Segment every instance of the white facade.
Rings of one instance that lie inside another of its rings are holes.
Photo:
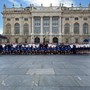
[[[54,6],[50,5],[49,7],[45,7],[41,5],[42,6],[37,7],[33,5],[30,5],[30,7],[22,8],[22,6],[19,8],[14,8],[16,7],[11,8],[7,8],[4,4],[4,9],[2,13],[3,15],[3,35],[7,36],[8,38],[8,42],[13,43],[41,43],[45,42],[52,43],[82,43],[84,39],[90,39],[90,5],[87,7],[82,7],[81,5],[78,7],[72,7],[74,6],[69,7],[65,7],[60,5],[61,6]]]

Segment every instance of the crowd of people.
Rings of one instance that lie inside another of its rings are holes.
[[[45,55],[60,54],[62,55],[63,54],[67,55],[74,54],[89,54],[90,52],[90,44],[1,44],[0,47],[0,54],[5,55],[33,55],[31,54],[38,55],[43,55],[41,54]]]

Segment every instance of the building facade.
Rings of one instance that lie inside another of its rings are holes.
[[[6,5],[4,5],[2,15],[3,13],[3,35],[4,35],[8,38],[7,42],[12,43],[46,43],[44,42],[51,43],[82,43],[84,39],[90,39],[90,5],[89,3],[88,7],[82,7],[81,3],[79,7],[74,7],[72,3],[71,7],[66,7],[60,4],[59,6],[52,6],[52,4],[49,5],[51,6],[45,7],[41,4],[41,6],[35,6],[32,4],[29,5],[31,6],[23,8],[21,4],[19,8],[14,7],[14,4],[12,8],[7,8]]]

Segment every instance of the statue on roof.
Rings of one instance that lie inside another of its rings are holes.
[[[6,8],[6,5],[4,3],[3,8]]]

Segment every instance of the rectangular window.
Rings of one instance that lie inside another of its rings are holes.
[[[19,18],[15,18],[16,21],[19,21]]]
[[[7,17],[7,21],[10,21],[12,19],[8,18]]]
[[[84,17],[84,20],[87,20],[87,17]]]
[[[40,33],[40,27],[34,27],[34,33]]]
[[[78,20],[78,17],[75,17],[75,20]]]
[[[59,23],[59,17],[52,17],[52,33],[59,33],[58,25]]]
[[[52,33],[57,33],[55,34],[59,33],[59,31],[58,27],[52,27]]]
[[[68,19],[70,18],[65,18],[66,21],[70,20]]]
[[[43,32],[44,34],[48,34],[50,30],[50,28],[48,27],[43,27]]]
[[[50,17],[44,17],[43,20],[43,33],[46,34],[50,32]]]
[[[41,23],[41,21],[40,17],[35,17],[34,20],[34,27],[40,27]]]
[[[28,18],[24,18],[24,21],[28,21]]]

